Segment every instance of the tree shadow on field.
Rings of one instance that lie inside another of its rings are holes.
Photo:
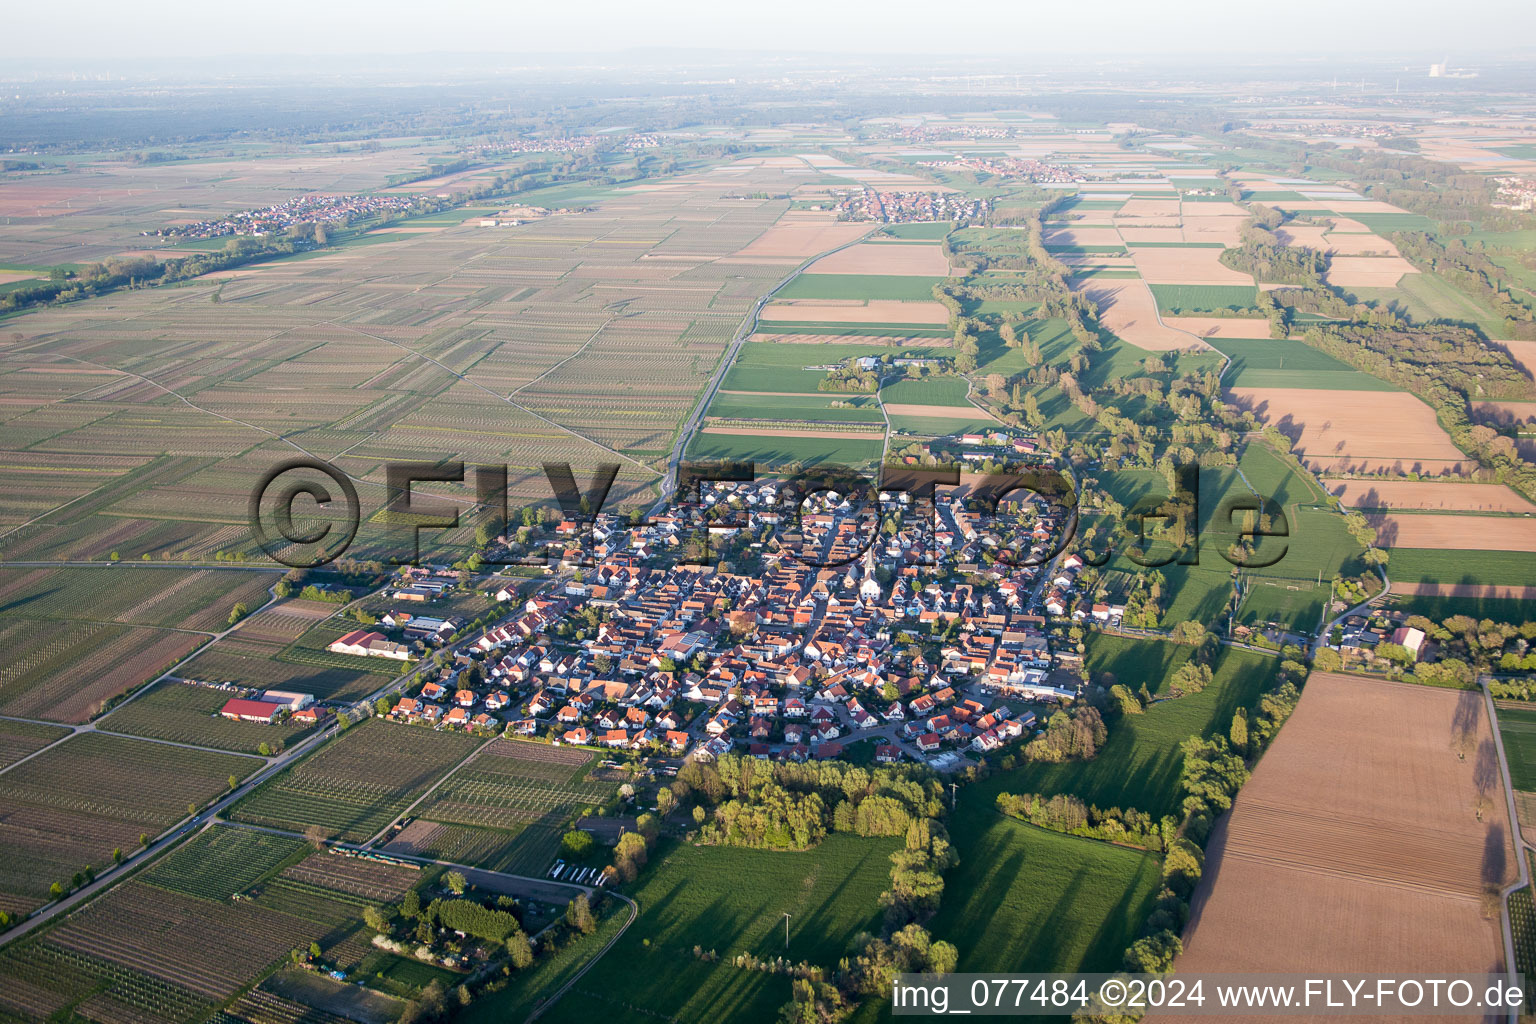
[[[1450,739],[1453,747],[1463,759],[1472,750],[1481,721],[1483,703],[1481,693],[1477,691],[1462,691],[1457,698],[1450,723],[1451,733]]]
[[[1489,826],[1485,839],[1481,868],[1481,880],[1484,885],[1502,886],[1508,870],[1508,845],[1505,835],[1505,827],[1501,824],[1495,823]]]

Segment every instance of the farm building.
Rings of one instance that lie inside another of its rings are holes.
[[[267,724],[271,724],[279,713],[287,709],[287,705],[270,701],[239,698],[232,698],[223,705],[220,711],[221,716],[232,720]]]
[[[405,646],[387,640],[382,634],[363,630],[353,630],[334,641],[326,648],[331,652],[351,655],[387,657],[397,660],[409,660],[409,651]]]

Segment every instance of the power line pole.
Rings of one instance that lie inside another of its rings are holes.
[[[789,924],[790,916],[789,912],[784,912],[785,926],[785,947],[787,951],[789,947]]]

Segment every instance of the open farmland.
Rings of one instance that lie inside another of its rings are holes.
[[[1536,506],[1508,487],[1496,484],[1479,484],[1459,482],[1435,482],[1363,479],[1359,480],[1331,480],[1324,482],[1330,492],[1348,506],[1363,510],[1397,509],[1401,510],[1492,512],[1536,512]]]
[[[1480,694],[1313,672],[1296,710],[1211,838],[1187,929],[1179,971],[1490,971],[1502,969],[1499,924],[1479,910],[1484,886],[1502,886],[1516,875],[1496,756]],[[1452,741],[1467,736],[1465,761]],[[1480,799],[1489,802],[1481,822],[1476,811]]]
[[[1439,425],[1431,408],[1410,394],[1384,391],[1356,392],[1320,389],[1235,387],[1227,390],[1228,400],[1290,437],[1297,453],[1309,467],[1320,472],[1393,470],[1431,476],[1457,475],[1473,466]]]
[[[188,804],[200,805],[228,789],[227,777],[244,778],[262,765],[258,759],[87,732],[71,738],[0,774],[0,819],[6,823],[0,837],[0,902],[11,908],[39,905],[53,882],[67,883],[72,875],[89,865],[109,864],[113,848],[135,849],[142,833],[154,836],[187,815]]]
[[[707,1015],[733,1020],[768,1020],[789,997],[789,978],[764,972],[738,969],[727,961],[741,951],[834,967],[858,932],[879,930],[879,893],[889,885],[890,854],[899,842],[832,834],[811,852],[794,853],[676,844],[667,848],[633,893],[643,912],[617,943],[543,1019],[560,1022],[590,1021],[592,1014],[607,1014],[609,993],[624,991],[624,1002],[650,1013],[688,1021]],[[718,952],[720,963],[704,963],[693,956],[694,946]],[[785,912],[790,914],[788,948],[785,944]]]
[[[1158,303],[1148,286],[1142,281],[1104,281],[1090,278],[1082,281],[1078,289],[1099,306],[1101,324],[1123,341],[1149,352],[1162,352],[1206,347],[1206,343],[1195,335],[1165,326],[1159,319]]]
[[[13,720],[0,719],[0,769],[3,769],[70,734],[65,727]]]
[[[308,727],[286,723],[270,725],[226,719],[219,715],[219,710],[234,694],[224,690],[170,680],[111,713],[99,723],[98,730],[254,754],[265,742],[273,751],[308,732]]]
[[[418,820],[471,828],[485,848],[463,862],[497,870],[538,875],[553,861],[562,831],[588,810],[602,806],[617,791],[615,783],[592,780],[587,776],[596,758],[590,752],[510,739],[499,739],[486,746],[448,778],[413,814]],[[423,828],[415,837],[399,836],[389,846],[390,851],[419,854],[449,840],[435,831]],[[462,830],[451,830],[450,837]]]
[[[10,654],[0,672],[0,713],[68,722],[82,722],[95,715],[119,695],[154,678],[201,645],[212,632],[226,628],[228,615],[237,602],[255,608],[266,602],[275,574],[210,570],[182,571],[134,567],[110,568],[0,569],[0,642]]]
[[[1369,522],[1378,532],[1377,543],[1384,548],[1449,549],[1536,552],[1536,520],[1521,517],[1505,516],[1451,515],[1430,513],[1369,514]]]
[[[181,1024],[205,1019],[212,1009],[286,959],[288,951],[318,940],[337,963],[355,964],[351,935],[361,927],[362,907],[395,900],[420,877],[414,870],[314,853],[303,841],[229,827],[212,827],[137,877],[46,930],[0,952],[0,1009],[35,1018],[67,1010],[102,1023],[155,1020]]]
[[[231,810],[232,819],[299,831],[314,827],[328,835],[350,840],[365,840],[386,825],[434,782],[484,741],[465,734],[396,724],[370,718],[344,733],[339,739],[270,780]]]
[[[303,635],[337,611],[331,603],[289,600],[274,605],[240,622],[235,630],[198,653],[181,671],[184,676],[210,682],[231,682],[259,688],[285,688],[311,693],[321,699],[368,693],[379,685],[374,670],[383,667],[358,664],[359,659],[316,651],[312,662],[282,657]],[[326,662],[317,661],[322,655],[333,660]]]
[[[256,556],[244,526],[249,489],[275,461],[305,452],[331,458],[358,482],[365,520],[353,555],[383,554],[387,537],[373,515],[383,501],[385,461],[453,458],[512,465],[511,501],[550,501],[540,463],[569,460],[582,480],[599,461],[621,464],[610,504],[648,500],[678,429],[752,303],[784,274],[784,267],[740,255],[787,213],[784,201],[724,199],[758,172],[738,177],[681,179],[671,188],[611,195],[580,215],[556,215],[492,231],[454,224],[370,246],[343,246],[248,268],[187,288],[118,293],[99,301],[14,318],[2,369],[14,380],[5,446],[34,458],[116,457],[95,489],[38,496],[34,521],[0,537],[0,557],[19,559],[211,555],[220,550]],[[847,239],[849,228],[820,217],[801,261]],[[469,520],[458,532],[426,531],[423,543],[459,553],[474,527]],[[444,486],[433,490],[467,502],[474,491]],[[901,276],[883,279],[904,295],[914,287]],[[858,284],[863,275],[828,274],[819,277]],[[927,282],[911,298],[930,299]]]

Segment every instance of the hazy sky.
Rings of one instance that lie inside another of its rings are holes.
[[[194,55],[329,54],[480,52],[504,54],[514,63],[548,54],[599,53],[634,47],[728,48],[733,50],[1017,55],[1023,71],[1034,58],[1058,65],[1075,54],[1202,52],[1238,62],[1251,57],[1280,63],[1292,54],[1348,51],[1381,57],[1443,51],[1453,59],[1536,45],[1536,3],[1527,0],[1300,0],[1241,2],[1230,0],[995,0],[914,3],[907,0],[602,0],[366,0],[256,0],[250,4],[209,0],[73,0],[63,5],[25,1],[6,5],[0,56],[90,61]]]

